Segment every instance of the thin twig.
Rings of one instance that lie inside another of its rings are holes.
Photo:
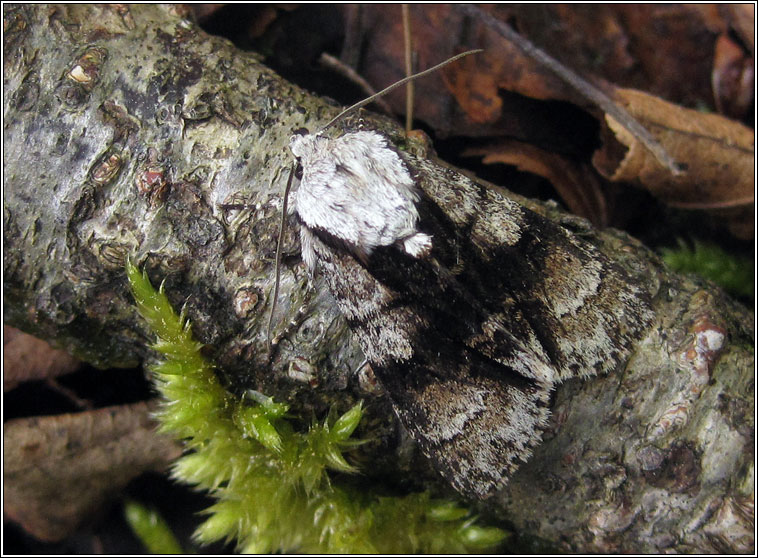
[[[80,409],[87,410],[91,410],[95,407],[92,402],[86,399],[80,398],[75,391],[59,383],[56,378],[52,377],[45,378],[45,383],[52,389],[75,404]]]
[[[404,36],[405,66],[406,76],[411,76],[413,72],[413,67],[412,54],[413,50],[411,24],[408,4],[401,4],[402,12]],[[410,132],[412,128],[414,103],[414,81],[409,81],[406,86],[406,133]]]
[[[447,65],[463,57],[476,53],[483,52],[483,49],[475,49],[456,55],[428,69],[400,80],[371,96],[345,109],[325,125],[319,132],[323,132],[340,120],[343,116],[368,104],[375,99],[384,95],[404,84],[415,79],[419,78],[434,72]]]
[[[704,210],[727,209],[745,207],[751,206],[754,202],[754,195],[750,195],[742,198],[731,200],[727,200],[719,202],[693,202],[667,201],[666,204],[671,207],[682,209],[700,209]]]
[[[361,88],[369,96],[373,95],[377,92],[369,83],[352,68],[337,58],[327,53],[322,53],[319,60],[322,65],[338,73]],[[394,111],[384,99],[378,98],[374,100],[376,104],[386,115],[394,115]]]

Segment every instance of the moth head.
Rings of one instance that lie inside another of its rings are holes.
[[[301,128],[294,131],[290,139],[289,147],[294,156],[299,159],[305,155],[311,148],[313,142],[313,138],[307,128]]]

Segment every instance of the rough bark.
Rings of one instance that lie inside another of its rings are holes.
[[[277,331],[294,319],[297,325],[283,339],[271,365],[266,358],[266,325],[281,197],[291,157],[286,146],[292,130],[304,126],[314,129],[338,109],[282,80],[251,54],[238,51],[227,41],[206,35],[170,6],[4,6],[4,221],[5,322],[52,342],[101,367],[133,366],[146,356],[148,339],[125,286],[124,261],[127,256],[146,268],[155,284],[165,278],[166,290],[177,307],[185,306],[197,336],[210,346],[231,390],[254,388],[288,401],[305,416],[335,403],[345,407],[358,398],[370,400],[370,433],[387,443],[372,445],[375,471],[403,471],[420,479],[428,477],[423,460],[413,458],[385,399],[357,370],[363,357],[322,285],[309,286],[292,229],[287,236]],[[749,552],[753,545],[753,408],[752,315],[711,285],[669,273],[654,254],[619,232],[598,232],[552,208],[517,199],[589,239],[651,292],[658,317],[624,372],[565,384],[557,393],[550,430],[532,459],[518,471],[490,508],[514,524],[520,534],[575,552]],[[424,156],[424,145],[407,143],[423,173],[451,186],[463,177]],[[394,142],[407,142],[390,122],[366,116],[367,125],[381,128]]]

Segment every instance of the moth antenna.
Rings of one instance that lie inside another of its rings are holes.
[[[483,52],[483,49],[476,49],[467,51],[452,57],[426,70],[406,77],[400,80],[380,91],[363,100],[358,102],[344,110],[325,125],[318,133],[322,133],[347,114],[364,106],[370,103],[375,99],[388,93],[400,86],[408,82],[432,73],[453,62],[459,59],[472,54]]]
[[[293,163],[290,169],[290,172],[284,193],[282,211],[275,258],[275,286],[267,328],[268,356],[271,357],[272,339],[272,329],[274,314],[276,308],[280,286],[281,266],[281,256],[283,239],[286,228],[286,222],[288,199],[292,184],[296,168],[296,163]]]

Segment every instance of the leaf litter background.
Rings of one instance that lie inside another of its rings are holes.
[[[421,70],[470,47],[486,50],[415,83],[414,126],[429,133],[439,157],[522,195],[554,200],[597,225],[623,228],[655,249],[706,242],[754,265],[754,13],[752,5],[618,5],[498,5],[481,8],[508,25],[597,87],[636,117],[686,170],[680,177],[672,177],[627,130],[576,90],[498,34],[491,25],[466,17],[458,5],[410,5],[414,70]],[[4,551],[15,553],[134,553],[142,550],[122,520],[121,506],[113,500],[124,492],[164,512],[185,544],[197,520],[192,516],[209,503],[149,471],[161,470],[180,451],[173,444],[156,442],[142,417],[149,390],[142,371],[113,371],[113,382],[93,381],[103,376],[32,337],[5,327],[4,348],[5,422],[5,460],[6,470],[18,456],[8,455],[14,445],[26,449],[19,466],[32,461],[66,473],[35,486],[32,492],[6,490],[5,512],[37,537],[29,536],[13,522],[6,522]],[[198,4],[186,7],[207,32],[228,37],[240,47],[262,53],[266,63],[297,84],[347,105],[366,96],[361,79],[377,90],[403,77],[405,51],[401,5],[246,5]],[[87,479],[88,490],[71,490],[65,509],[51,504],[50,495],[81,475],[80,468],[99,471]],[[384,109],[401,118],[407,106],[402,88],[385,97]],[[752,296],[742,294],[743,302],[753,305]]]

